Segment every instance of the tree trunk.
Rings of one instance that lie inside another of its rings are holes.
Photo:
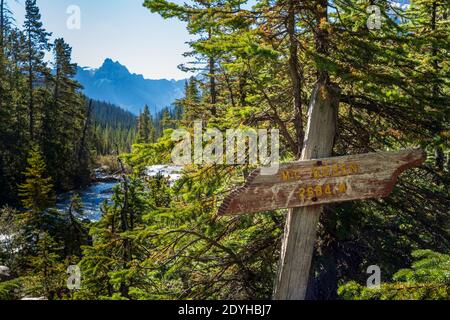
[[[0,65],[3,64],[3,60],[2,62],[4,51],[4,0],[1,0],[0,5]],[[1,84],[0,85],[0,108],[1,110],[2,106],[3,88]],[[0,76],[2,72],[3,74],[3,70],[0,70]]]
[[[242,106],[242,107],[246,105],[246,100],[247,94],[245,88],[245,87],[247,83],[247,72],[242,73],[244,74],[239,75],[239,84],[238,82],[239,90],[239,96],[240,106]]]
[[[435,165],[438,170],[442,172],[444,170],[445,158],[445,156],[442,147],[436,147],[435,150]]]
[[[450,151],[447,155],[447,160],[446,167],[447,165],[447,170],[450,171]]]
[[[92,99],[90,99],[86,116],[86,118],[80,143],[78,151],[78,165],[81,166],[83,151],[85,148],[85,142],[87,134],[87,130],[89,126],[92,109]]]
[[[3,53],[4,45],[4,7],[4,0],[1,0],[0,5],[0,47],[1,53]]]
[[[209,69],[210,89],[210,96],[211,112],[213,116],[215,116],[217,112],[216,108],[217,98],[216,84],[215,69],[215,60],[213,56],[211,56],[213,55],[209,56]],[[208,33],[208,39],[212,39],[212,30],[210,29]]]
[[[302,99],[301,95],[302,87],[302,80],[300,75],[298,57],[298,47],[296,35],[296,19],[295,0],[290,0],[289,3],[288,14],[287,29],[289,36],[289,50],[290,54],[289,61],[289,66],[292,86],[293,90],[295,119],[294,121],[295,125],[297,149],[297,157],[300,157],[303,148],[304,132],[302,114]]]
[[[215,73],[215,61],[213,57],[209,57],[209,70],[210,76],[209,74],[210,82],[210,95],[211,101],[210,99],[211,107],[211,112],[213,116],[215,116],[217,112],[216,108],[217,98],[216,86]]]
[[[119,156],[119,150],[117,145],[118,160],[121,170],[122,180],[123,178],[124,195],[123,206],[120,212],[121,224],[121,229],[122,233],[126,233],[130,229],[128,221],[129,205],[129,191],[128,180],[126,174],[125,168],[123,163]],[[129,268],[128,263],[132,260],[131,251],[131,244],[129,238],[124,238],[123,243],[123,261],[122,261],[124,270]],[[120,292],[123,297],[129,297],[129,287],[125,281],[120,282]]]
[[[33,50],[31,42],[31,34],[29,30],[28,35],[28,48],[29,52],[28,53],[29,55],[28,60],[29,66],[28,66],[29,96],[29,129],[30,141],[32,141],[33,143],[34,137],[34,110],[33,83],[33,75],[32,54],[32,50]]]
[[[439,171],[443,171],[444,167],[444,155],[443,151],[441,147],[435,147],[435,165]],[[438,49],[436,46],[435,42],[432,42],[432,52],[431,52],[433,60],[432,59],[433,71],[434,69],[436,79],[438,78],[439,68],[437,59]],[[437,15],[437,2],[433,0],[431,10],[431,28],[434,33],[436,31]],[[437,99],[439,94],[440,88],[435,82],[432,87],[432,91],[433,99]]]
[[[280,300],[303,300],[306,294],[313,251],[316,239],[317,226],[322,210],[322,205],[291,209],[288,213],[282,246],[279,269],[274,298]],[[337,109],[339,101],[339,93],[337,89],[329,84],[318,82],[315,87],[311,99],[307,132],[301,159],[303,160],[326,157],[331,155],[336,132],[337,118]]]

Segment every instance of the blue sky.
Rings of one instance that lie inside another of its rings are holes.
[[[143,0],[37,0],[41,13],[44,26],[48,31],[53,32],[52,39],[62,37],[73,47],[73,60],[81,66],[99,67],[105,58],[111,58],[118,61],[128,67],[131,72],[142,74],[147,78],[154,79],[165,78],[170,79],[185,79],[188,75],[176,67],[187,60],[181,55],[189,49],[185,42],[192,38],[185,29],[185,24],[174,19],[164,20],[158,14],[154,14],[142,6]],[[69,5],[77,5],[81,10],[81,30],[71,30],[67,28],[67,21],[70,15],[66,13]],[[25,0],[8,0],[9,6],[14,15],[17,25],[22,27],[24,16],[24,6]],[[181,4],[184,0],[172,0]]]

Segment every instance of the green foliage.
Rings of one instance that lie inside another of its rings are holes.
[[[102,219],[91,227],[90,231],[93,241],[92,246],[83,247],[83,257],[80,262],[80,266],[83,272],[83,285],[81,290],[75,294],[77,299],[90,299],[129,298],[129,287],[136,281],[141,281],[135,275],[142,272],[135,263],[134,259],[137,255],[144,254],[140,251],[146,249],[136,247],[130,236],[130,232],[136,228],[140,228],[142,221],[142,212],[148,209],[143,199],[144,194],[143,190],[144,186],[140,181],[132,179],[123,182],[116,188],[113,198],[114,203],[111,207],[104,205]]]
[[[23,262],[22,256],[17,254],[23,246],[25,235],[24,222],[20,219],[18,219],[19,215],[18,211],[9,207],[0,208],[0,233],[2,237],[0,248],[0,264],[9,267],[14,273],[14,270],[19,270]]]
[[[198,80],[190,80],[186,86],[185,98],[177,101],[177,107],[183,111],[183,118],[177,123],[190,130],[194,119],[203,119],[209,126],[224,130],[244,125],[280,129],[282,158],[291,160],[302,143],[304,128],[298,125],[301,120],[305,124],[309,97],[318,73],[327,76],[341,91],[339,131],[334,150],[336,155],[363,153],[383,149],[395,149],[419,145],[434,153],[435,146],[440,145],[447,153],[448,110],[449,98],[446,56],[448,49],[448,27],[445,23],[445,3],[438,1],[433,12],[430,2],[416,3],[405,11],[391,12],[388,1],[378,2],[385,18],[380,30],[367,30],[366,3],[342,0],[333,2],[334,10],[328,11],[328,20],[313,21],[307,18],[317,15],[316,9],[294,4],[294,19],[297,27],[290,31],[285,23],[289,16],[288,6],[292,2],[259,1],[251,10],[241,9],[242,1],[196,2],[180,5],[165,1],[148,1],[144,5],[165,18],[177,18],[188,23],[188,31],[199,37],[190,43],[193,52],[185,54],[193,59],[194,69],[205,72]],[[378,263],[389,277],[411,260],[410,252],[419,248],[448,251],[450,247],[448,209],[450,203],[448,184],[449,171],[430,157],[424,167],[403,174],[389,199],[336,205],[328,208],[322,216],[310,295],[314,298],[329,299],[337,298],[338,281],[363,280],[366,275],[363,267],[369,260]],[[168,258],[154,268],[169,275],[154,283],[170,288],[169,297],[226,297],[234,297],[225,284],[213,294],[206,289],[201,293],[183,291],[183,283],[195,284],[198,277],[212,289],[216,282],[226,283],[227,273],[220,274],[213,280],[207,278],[210,274],[191,272],[183,280],[174,276],[189,261],[196,261],[193,268],[206,269],[214,264],[203,251],[196,252],[198,237],[215,234],[205,226],[215,225],[220,231],[220,224],[214,216],[215,211],[204,202],[243,181],[241,171],[189,167],[180,182],[185,188],[177,189],[169,210],[161,210],[161,221],[149,220],[149,225],[160,224],[157,230],[167,229],[169,235],[149,234],[167,240],[155,245],[157,253],[169,247],[172,232],[181,238],[180,253],[167,253]],[[165,139],[153,146],[138,145],[126,158],[138,174],[145,165],[156,163],[158,154],[166,161]],[[239,229],[229,228],[219,239],[220,246],[233,236],[242,241],[232,246],[233,253],[240,255],[251,246]],[[264,288],[271,287],[276,268],[274,259],[264,265],[273,272],[265,278]],[[317,48],[316,36],[319,29],[326,33],[328,49]],[[292,105],[295,86],[299,86],[301,110],[300,116]],[[192,100],[189,88],[193,82],[201,91]],[[279,243],[277,238],[272,238],[271,251],[277,252]],[[214,172],[214,180],[206,178],[203,173],[208,170]],[[154,297],[151,293],[138,289],[143,296]],[[250,284],[240,284],[234,288],[251,288]],[[217,94],[215,105],[210,100],[213,93]],[[275,231],[281,233],[281,218]],[[273,226],[257,224],[262,229]],[[299,76],[298,83],[294,83],[296,72]],[[433,27],[433,13],[437,19]],[[189,224],[191,219],[199,224]],[[273,234],[268,228],[265,234]]]
[[[134,138],[135,116],[115,110],[101,119],[101,107],[87,103],[86,98],[80,92],[81,86],[74,79],[78,67],[71,60],[72,48],[62,39],[56,39],[53,44],[49,43],[50,34],[45,29],[41,21],[41,16],[35,0],[26,0],[25,5],[26,14],[23,30],[16,28],[10,12],[4,7],[0,13],[3,18],[0,27],[0,197],[0,264],[10,267],[12,279],[0,283],[0,299],[19,299],[25,296],[43,296],[49,299],[60,299],[68,296],[65,280],[67,266],[78,262],[82,254],[81,246],[89,244],[89,223],[83,220],[83,210],[79,198],[74,198],[67,212],[60,212],[53,208],[56,193],[79,187],[90,182],[92,159],[99,147],[95,145],[99,127],[107,121],[116,133],[114,121],[125,125],[121,133],[107,134],[105,139],[110,140],[110,145],[120,144],[121,152],[129,151]],[[50,63],[43,57],[52,52]]]
[[[95,138],[93,144],[97,155],[111,155],[117,153],[117,146],[120,153],[131,151],[131,147],[135,140],[137,124],[136,116],[114,105],[104,102],[96,101],[92,101],[93,117],[94,123],[93,134]]]
[[[279,235],[281,219],[278,214],[260,215],[235,219],[219,219],[212,214],[217,204],[217,196],[223,188],[222,171],[212,167],[206,170],[188,173],[184,178],[171,187],[164,177],[133,179],[117,190],[113,198],[114,204],[106,207],[102,219],[90,230],[95,239],[93,246],[84,248],[84,256],[80,264],[83,271],[85,287],[75,296],[80,299],[104,298],[115,299],[119,298],[136,299],[170,299],[261,298],[270,298],[273,272],[277,257],[272,248],[273,243]],[[126,214],[127,227],[125,231],[123,215]]]
[[[85,131],[87,112],[84,97],[77,91],[82,87],[73,79],[76,74],[76,64],[71,63],[71,47],[61,39],[56,39],[53,46],[54,59],[53,66],[55,73],[52,92],[44,106],[42,126],[42,149],[49,169],[55,182],[57,190],[67,190],[86,183],[89,178],[90,153],[86,145],[86,135]]]
[[[151,115],[148,107],[147,104],[144,108],[144,110],[140,115],[138,119],[138,129],[136,142],[142,144],[155,142],[155,129],[154,131]]]
[[[89,240],[88,234],[89,230],[89,223],[85,221],[85,217],[81,199],[77,193],[72,197],[70,205],[67,211],[64,216],[61,228],[63,232],[62,238],[64,242],[64,256],[72,258],[81,258],[82,254],[81,247],[86,244]]]
[[[16,300],[21,297],[18,294],[22,288],[23,283],[23,279],[19,278],[18,278],[8,281],[0,282],[0,300]]]
[[[338,291],[339,295],[344,299],[363,300],[448,300],[450,297],[450,255],[442,254],[428,250],[416,250],[412,254],[416,261],[412,264],[410,269],[403,269],[397,272],[393,277],[394,282],[382,284],[379,289],[365,287],[360,285],[353,281],[341,286]]]
[[[25,208],[28,209],[34,213],[40,212],[50,206],[53,202],[53,186],[51,177],[47,177],[46,166],[42,154],[37,145],[34,145],[31,150],[28,160],[28,167],[24,173],[26,178],[24,183],[19,186],[20,194],[19,194],[22,198],[22,202]]]
[[[33,142],[36,137],[36,126],[38,119],[37,107],[44,103],[39,93],[43,90],[35,84],[43,80],[41,79],[49,74],[44,59],[45,51],[50,49],[50,45],[48,39],[52,33],[47,33],[41,21],[41,16],[35,0],[26,0],[25,5],[25,21],[23,26],[26,44],[23,45],[25,58],[24,62],[27,75],[26,79],[27,83],[27,98],[29,137]]]
[[[60,250],[59,246],[51,236],[47,232],[39,233],[39,239],[36,246],[36,255],[30,257],[30,267],[33,271],[32,275],[27,282],[24,290],[34,295],[46,297],[53,300],[60,292],[65,285],[66,276],[65,271],[66,269],[64,263],[60,260],[61,258],[58,252]]]

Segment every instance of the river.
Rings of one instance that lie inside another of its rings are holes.
[[[58,196],[56,208],[62,211],[67,210],[70,204],[71,198],[76,191],[79,195],[83,206],[84,214],[84,218],[94,222],[99,220],[101,217],[101,206],[105,201],[110,202],[113,192],[114,187],[120,182],[116,181],[111,181],[111,179],[105,178],[105,174],[97,171],[99,176],[107,181],[96,182],[85,188],[78,190],[69,192]],[[153,177],[159,174],[169,179],[172,184],[181,177],[181,173],[182,167],[169,165],[153,165],[147,167],[144,171],[144,176]]]
[[[113,194],[113,189],[119,182],[97,182],[85,188],[79,190],[66,193],[59,196],[56,207],[57,209],[62,211],[68,209],[72,195],[76,192],[79,194],[83,207],[85,218],[91,221],[98,221],[101,216],[101,204],[105,201],[110,201]]]

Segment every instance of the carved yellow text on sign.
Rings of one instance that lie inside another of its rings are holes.
[[[421,150],[404,150],[395,152],[382,152],[304,161],[299,161],[281,165],[279,172],[275,175],[261,175],[259,170],[254,171],[248,178],[245,185],[237,189],[225,198],[219,210],[219,214],[238,214],[264,211],[282,208],[288,208],[380,197],[384,197],[390,194],[400,173],[409,168],[420,165],[425,159],[425,153]]]

